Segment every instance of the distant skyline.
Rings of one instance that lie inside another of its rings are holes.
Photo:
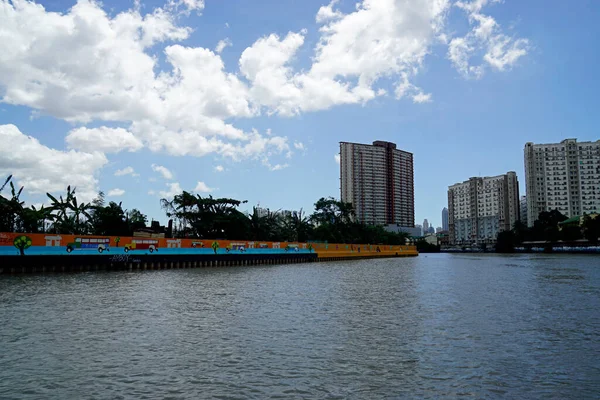
[[[596,66],[600,60],[599,35],[600,3],[586,0],[576,2],[495,0],[416,0],[411,2],[388,0],[291,1],[199,0],[101,1],[49,0],[32,2],[0,0],[0,102],[0,175],[14,174],[16,184],[25,186],[23,198],[29,205],[47,202],[45,191],[60,195],[69,184],[76,186],[81,200],[90,201],[100,189],[127,209],[135,208],[164,223],[167,219],[159,204],[160,197],[170,197],[184,189],[199,194],[248,200],[242,211],[258,204],[265,208],[312,211],[318,197],[340,197],[339,141],[367,143],[383,139],[414,155],[415,221],[427,219],[435,227],[442,226],[440,210],[447,205],[447,187],[475,176],[493,176],[516,171],[520,184],[520,194],[525,195],[523,151],[526,142],[554,143],[570,137],[582,141],[599,140],[598,93],[600,89]]]

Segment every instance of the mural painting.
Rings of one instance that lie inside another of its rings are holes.
[[[358,256],[371,253],[394,255],[398,253],[410,254],[415,251],[414,246],[382,246],[317,243],[279,242],[267,242],[222,240],[128,237],[93,236],[73,235],[5,233],[0,232],[0,255],[65,255],[69,254],[104,255],[114,256],[118,254],[126,254],[132,252],[136,254],[153,254],[158,252],[165,254],[238,254],[246,253],[253,254],[273,254],[295,252],[314,253],[336,257]]]

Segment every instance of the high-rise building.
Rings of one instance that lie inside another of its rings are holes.
[[[521,196],[520,201],[520,208],[519,212],[520,214],[520,218],[519,218],[522,223],[527,224],[527,214],[528,216],[527,209],[527,196]]]
[[[511,171],[506,174],[493,177],[473,177],[467,181],[450,186],[448,192],[449,218],[449,232],[451,244],[494,243],[499,232],[511,229],[519,217],[519,189],[516,173]]]
[[[527,208],[527,225],[532,227],[541,212],[546,211],[557,210],[569,218],[581,215],[600,212],[600,140],[593,142],[582,142],[578,143],[576,139],[565,139],[559,143],[549,144],[535,144],[530,142],[526,143],[524,151],[526,182]]]
[[[448,219],[448,208],[444,207],[442,211],[442,229],[443,231],[447,231],[449,230]]]
[[[357,220],[363,223],[377,225],[387,225],[394,224],[405,227],[414,227],[414,194],[413,157],[412,153],[396,149],[395,143],[376,141],[372,145],[344,142],[340,142],[340,153],[341,197],[342,201],[352,203],[355,211]]]
[[[415,226],[416,231],[417,229],[418,231],[418,235],[415,236],[423,236],[424,232],[423,231],[423,227],[421,225],[417,224]]]
[[[430,227],[429,223],[427,219],[424,219],[423,224],[423,230],[424,234],[429,232],[429,227]]]

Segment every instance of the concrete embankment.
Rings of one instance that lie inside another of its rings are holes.
[[[254,254],[156,254],[119,254],[103,256],[66,254],[62,255],[32,255],[28,256],[8,255],[0,255],[0,274],[55,273],[66,273],[109,270],[110,271],[124,271],[217,267],[228,267],[262,265],[269,265],[333,261],[418,256],[416,249],[407,246],[391,251],[340,251],[323,249],[312,253]]]

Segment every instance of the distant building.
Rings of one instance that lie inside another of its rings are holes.
[[[422,233],[421,228],[420,226],[412,227],[403,227],[396,225],[391,224],[393,225],[387,225],[385,228],[387,231],[397,233],[402,232],[406,233],[411,237],[419,237],[423,236]]]
[[[341,200],[353,204],[357,220],[365,224],[380,225],[397,225],[407,227],[414,227],[414,189],[413,166],[413,154],[396,148],[396,144],[382,141],[375,141],[372,145],[344,142],[340,142]]]
[[[442,211],[442,230],[447,231],[449,230],[448,215],[448,208],[446,207],[444,207]]]
[[[415,224],[415,229],[418,229],[419,235],[417,236],[423,236],[423,229],[421,225],[417,224],[416,226]]]
[[[519,218],[521,222],[527,225],[527,214],[528,216],[527,209],[527,196],[521,196],[520,201],[520,208],[519,212],[520,214],[520,218]]]
[[[434,227],[430,225],[428,231],[427,229],[427,233],[432,234],[436,233],[435,232],[435,228]]]
[[[442,232],[443,230],[443,228],[441,227],[437,227],[435,231],[436,234]]]
[[[517,176],[515,172],[508,172],[507,174],[491,177],[482,178],[478,177],[471,178],[467,181],[450,186],[448,192],[450,244],[491,243],[495,242],[499,232],[511,229],[519,217],[519,192]]]
[[[424,219],[423,224],[423,233],[425,234],[429,232],[429,223],[427,219]]]
[[[527,204],[527,225],[531,227],[538,218],[540,213],[546,211],[557,210],[569,218],[585,214],[590,214],[600,212],[600,140],[593,142],[579,142],[575,139],[565,139],[559,143],[543,144],[526,143],[524,151],[525,164]]]

